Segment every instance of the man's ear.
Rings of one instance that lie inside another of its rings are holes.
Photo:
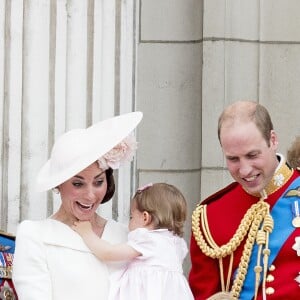
[[[277,150],[278,146],[278,138],[276,132],[273,130],[271,130],[270,141],[270,146],[275,150]]]
[[[151,225],[152,220],[152,216],[146,211],[144,211],[143,214],[143,221],[145,226],[149,225],[150,223]]]

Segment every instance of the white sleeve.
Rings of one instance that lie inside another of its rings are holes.
[[[42,235],[40,230],[41,224],[40,222],[28,221],[24,221],[19,225],[16,237],[15,251],[13,265],[13,272],[12,277],[19,300],[52,300],[52,292],[50,276],[47,266],[46,257],[46,252],[45,247],[42,241]]]

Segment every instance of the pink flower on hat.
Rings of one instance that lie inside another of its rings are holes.
[[[135,151],[137,148],[137,143],[134,136],[133,135],[129,135],[123,140],[108,152],[97,160],[100,168],[103,170],[107,170],[108,168],[117,169],[119,168],[121,164],[132,161]]]

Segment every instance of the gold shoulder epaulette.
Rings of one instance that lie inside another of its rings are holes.
[[[14,240],[15,236],[15,235],[12,234],[7,232],[0,229],[0,235],[5,236],[11,238],[13,238]]]

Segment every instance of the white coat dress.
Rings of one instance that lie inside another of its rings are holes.
[[[20,300],[81,300],[85,299],[94,300],[108,299],[109,287],[109,275],[121,267],[120,264],[107,264],[103,263],[96,258],[86,246],[80,236],[68,226],[58,221],[51,219],[47,219],[42,221],[24,221],[19,225],[16,237],[16,246],[14,258],[13,273],[13,280],[19,299]],[[103,233],[102,238],[112,243],[120,243],[127,241],[127,228],[121,224],[112,220],[108,220]]]

